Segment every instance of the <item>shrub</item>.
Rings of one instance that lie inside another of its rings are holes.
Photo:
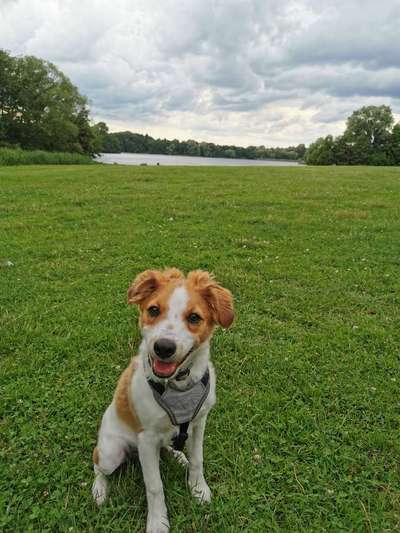
[[[0,148],[0,166],[43,164],[89,164],[94,163],[93,159],[89,156],[76,153],[53,152],[49,152],[38,150],[29,151],[18,148]]]

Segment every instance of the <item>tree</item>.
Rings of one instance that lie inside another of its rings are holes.
[[[332,149],[333,151],[333,163],[341,165],[350,165],[355,164],[353,158],[353,147],[352,143],[348,141],[344,135],[336,137],[334,141]]]
[[[67,151],[92,153],[89,114],[86,98],[81,95],[78,90],[70,81],[55,65],[32,56],[18,57],[11,57],[6,51],[0,51],[0,134],[2,139],[13,145],[19,145],[24,148],[37,148],[53,151]]]
[[[11,118],[14,114],[14,104],[12,96],[16,91],[15,68],[15,60],[8,54],[4,51],[0,49],[0,143],[5,144],[9,142],[7,134]]]
[[[314,143],[312,143],[309,147],[305,154],[305,163],[313,165],[329,165],[335,163],[334,152],[334,140],[331,134],[326,137],[317,139]]]
[[[347,120],[347,128],[344,134],[355,140],[363,139],[372,147],[378,147],[385,143],[390,134],[391,129],[394,123],[392,112],[389,106],[384,105],[380,106],[366,106],[353,112],[351,116]]]
[[[351,116],[347,119],[347,126],[344,135],[346,142],[352,143],[353,149],[352,164],[381,164],[389,159],[391,130],[394,123],[392,112],[389,106],[383,105],[381,106],[365,106],[353,112]]]
[[[306,164],[341,164],[352,165],[356,164],[377,165],[389,165],[400,164],[400,124],[393,126],[394,120],[390,107],[384,105],[380,106],[367,106],[353,112],[347,120],[345,133],[335,139],[330,135],[325,138],[320,138],[310,145],[305,155]]]
[[[303,159],[305,155],[306,151],[306,146],[303,144],[299,144],[295,149],[296,154],[298,159]]]
[[[104,151],[104,144],[108,134],[109,129],[107,125],[103,122],[99,122],[91,126],[92,139],[91,144],[92,150],[94,154],[98,154]]]
[[[400,165],[400,122],[393,127],[390,143],[391,147],[391,152],[393,160],[393,164],[398,165]]]
[[[229,158],[235,158],[236,156],[236,152],[234,148],[235,147],[230,147],[232,148],[227,148],[224,152],[224,157]]]
[[[122,148],[120,140],[115,134],[108,134],[104,139],[102,151],[108,153],[118,153],[122,152]]]

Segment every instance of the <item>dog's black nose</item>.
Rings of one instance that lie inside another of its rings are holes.
[[[154,344],[154,350],[158,357],[162,359],[166,359],[170,357],[175,353],[176,349],[176,345],[174,341],[167,339],[158,339]]]

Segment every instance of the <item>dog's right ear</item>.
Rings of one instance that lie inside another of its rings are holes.
[[[132,283],[128,290],[128,304],[140,304],[163,285],[169,282],[183,279],[184,277],[181,271],[175,268],[169,268],[163,271],[155,270],[147,270],[139,274]]]
[[[154,270],[146,270],[138,275],[132,283],[128,290],[128,304],[140,304],[146,299],[155,291],[157,290],[160,284],[160,278],[161,272]]]

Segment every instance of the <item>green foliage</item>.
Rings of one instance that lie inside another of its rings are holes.
[[[217,376],[217,403],[210,415],[205,438],[205,473],[214,496],[210,505],[200,506],[191,497],[185,483],[185,471],[169,457],[162,457],[161,468],[173,531],[181,533],[292,532],[398,532],[400,519],[399,422],[400,331],[399,316],[399,173],[397,168],[355,167],[240,168],[208,167],[141,167],[92,165],[85,167],[36,167],[0,168],[0,488],[0,530],[6,532],[144,532],[146,509],[145,492],[139,463],[136,456],[111,476],[111,500],[99,511],[92,502],[90,491],[93,475],[91,457],[100,418],[111,399],[118,376],[138,347],[137,311],[126,304],[126,290],[133,277],[143,269],[170,266],[210,269],[235,295],[237,318],[231,330],[218,330],[211,345]]]
[[[62,72],[54,64],[31,56],[13,57],[4,51],[0,50],[0,141],[6,142],[10,145],[17,145],[27,149],[40,149],[48,151],[79,152],[94,155],[100,144],[96,143],[95,136],[89,121],[89,113],[86,98],[79,94],[78,90]]]
[[[332,136],[328,134],[328,136],[324,138],[320,138],[312,144],[310,146],[305,155],[305,163],[310,164],[320,165],[333,164],[334,162],[334,141]]]
[[[306,164],[321,165],[337,164],[356,165],[400,165],[399,155],[400,151],[400,125],[394,125],[394,120],[390,107],[383,105],[381,106],[367,106],[355,111],[347,120],[345,133],[335,139],[330,135],[325,138],[320,138],[309,147],[305,155]]]
[[[392,135],[390,141],[390,145],[391,153],[393,158],[394,164],[399,165],[400,165],[400,124],[396,124],[393,128]]]
[[[103,122],[100,122],[91,127],[91,133],[92,139],[91,143],[92,147],[94,153],[99,154],[103,151],[103,146],[109,130],[107,125]]]
[[[93,161],[90,156],[77,153],[55,152],[48,152],[40,150],[24,150],[17,148],[4,148],[0,147],[0,166],[28,165],[37,164],[91,164]]]
[[[296,147],[280,148],[267,148],[263,146],[250,146],[246,148],[232,145],[218,145],[213,143],[199,142],[194,140],[180,141],[177,139],[172,140],[162,139],[154,139],[152,136],[127,131],[123,132],[110,133],[105,136],[102,151],[108,153],[118,153],[122,152],[133,153],[147,153],[177,155],[231,158],[262,159],[300,160],[304,157],[305,151],[305,147],[302,143]]]
[[[351,116],[347,119],[347,126],[345,134],[350,142],[362,144],[364,146],[368,146],[370,150],[376,149],[381,150],[386,146],[394,123],[392,112],[389,106],[384,105],[380,106],[366,106],[353,112]]]

